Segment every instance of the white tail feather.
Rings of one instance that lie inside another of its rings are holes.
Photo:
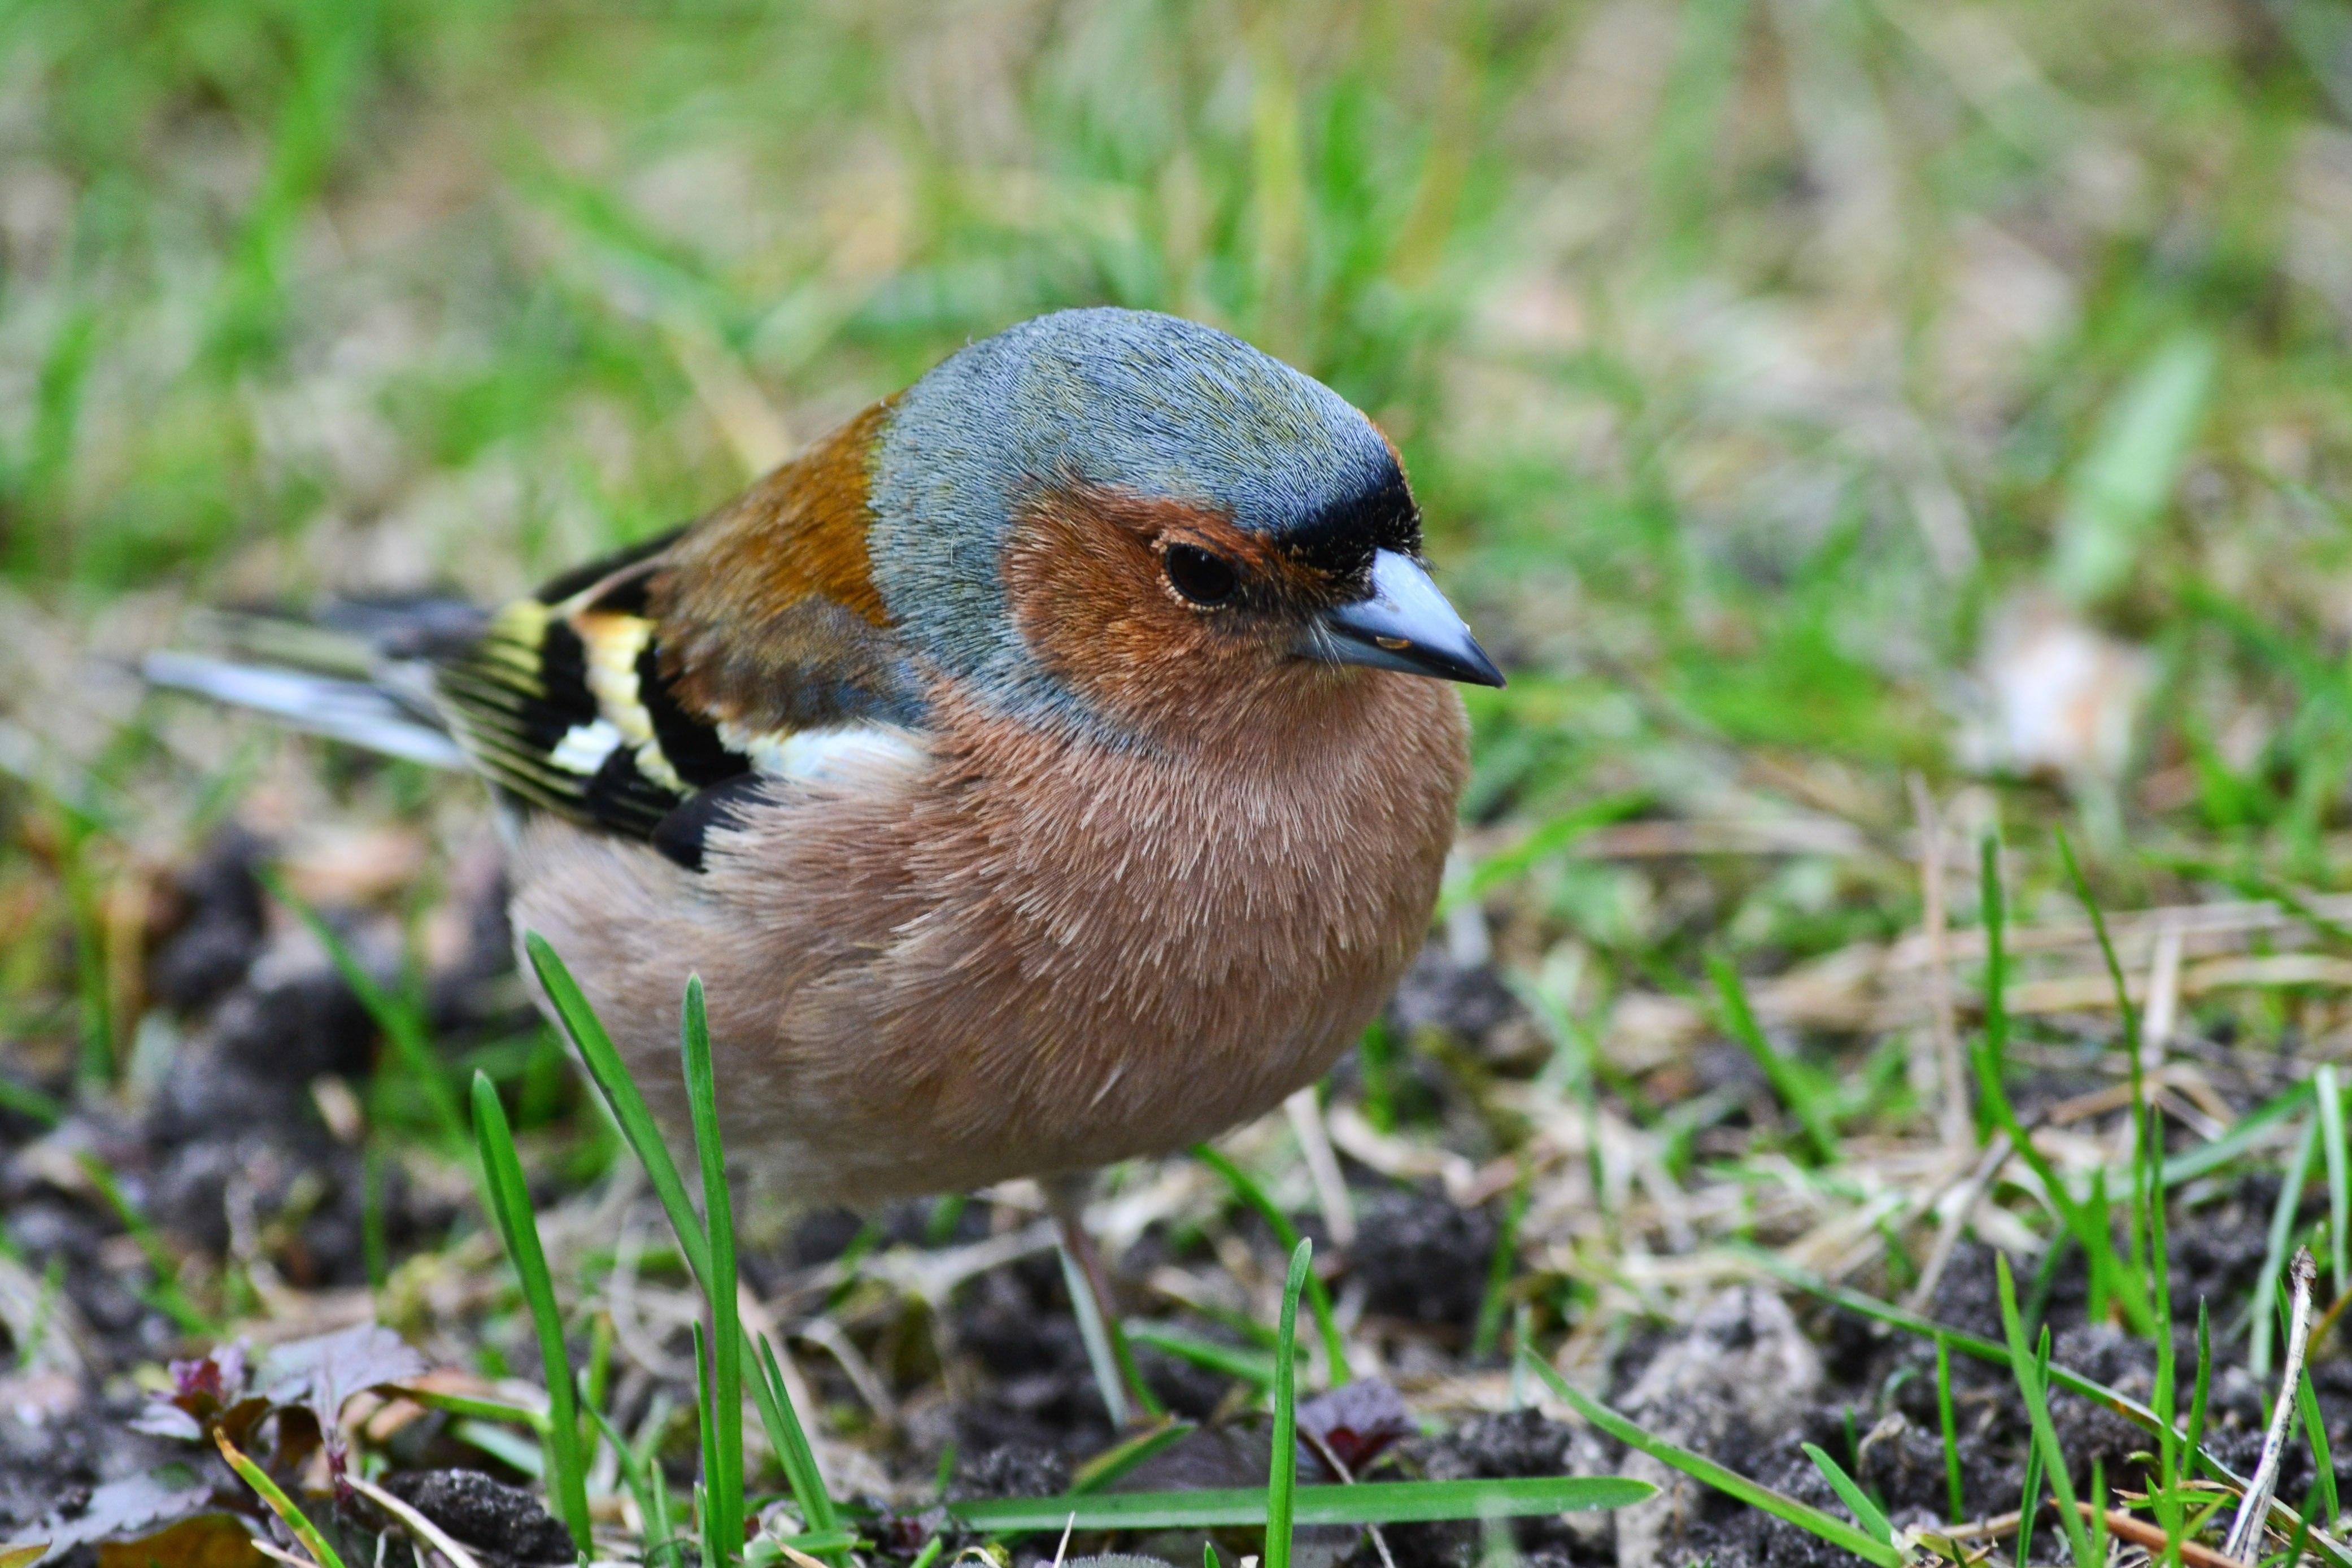
[[[265,712],[296,729],[430,766],[463,772],[468,765],[462,751],[448,735],[382,690],[367,682],[166,650],[147,656],[142,672],[149,683],[198,694],[223,703]]]

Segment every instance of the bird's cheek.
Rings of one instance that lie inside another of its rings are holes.
[[[1013,623],[1046,670],[1081,694],[1113,710],[1129,710],[1212,654],[1213,639],[1199,615],[1176,603],[1160,580],[1158,563],[1140,543],[1048,507],[1033,515],[1006,552],[1004,577]]]

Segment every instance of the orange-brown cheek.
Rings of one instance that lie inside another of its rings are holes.
[[[1049,497],[1023,518],[1005,558],[1005,580],[1014,621],[1045,668],[1078,693],[1111,712],[1140,718],[1163,710],[1188,694],[1213,688],[1266,660],[1255,639],[1220,621],[1225,612],[1202,613],[1180,603],[1164,583],[1158,561],[1140,532],[1108,523],[1067,500]]]

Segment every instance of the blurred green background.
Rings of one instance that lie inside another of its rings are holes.
[[[155,765],[215,802],[236,792],[187,756],[86,721],[89,661],[164,637],[179,604],[457,585],[484,599],[688,517],[961,343],[1043,310],[1107,300],[1221,324],[1324,378],[1376,416],[1406,452],[1445,580],[1516,679],[1478,703],[1473,846],[1591,803],[1759,836],[1771,850],[1690,879],[1596,858],[1533,865],[1517,951],[1541,952],[1563,929],[1636,970],[1689,972],[1706,945],[1785,963],[1916,921],[1906,774],[1918,773],[1962,826],[2074,821],[2118,899],[2159,895],[2169,852],[2306,885],[2334,886],[2352,746],[2352,537],[2339,497],[2352,441],[2352,7],[2332,0],[1948,4],[1942,0],[1612,0],[1600,4],[836,4],[10,0],[0,19],[0,539],[10,614],[8,764],[38,774],[52,749],[101,777]],[[1885,853],[1820,853],[1825,825]]]

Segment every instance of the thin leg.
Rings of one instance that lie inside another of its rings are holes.
[[[1103,1259],[1084,1223],[1085,1204],[1093,1188],[1093,1176],[1082,1174],[1048,1179],[1044,1185],[1056,1230],[1064,1275],[1097,1386],[1115,1428],[1127,1427],[1136,1407],[1154,1412],[1158,1403],[1141,1383],[1127,1349]]]

